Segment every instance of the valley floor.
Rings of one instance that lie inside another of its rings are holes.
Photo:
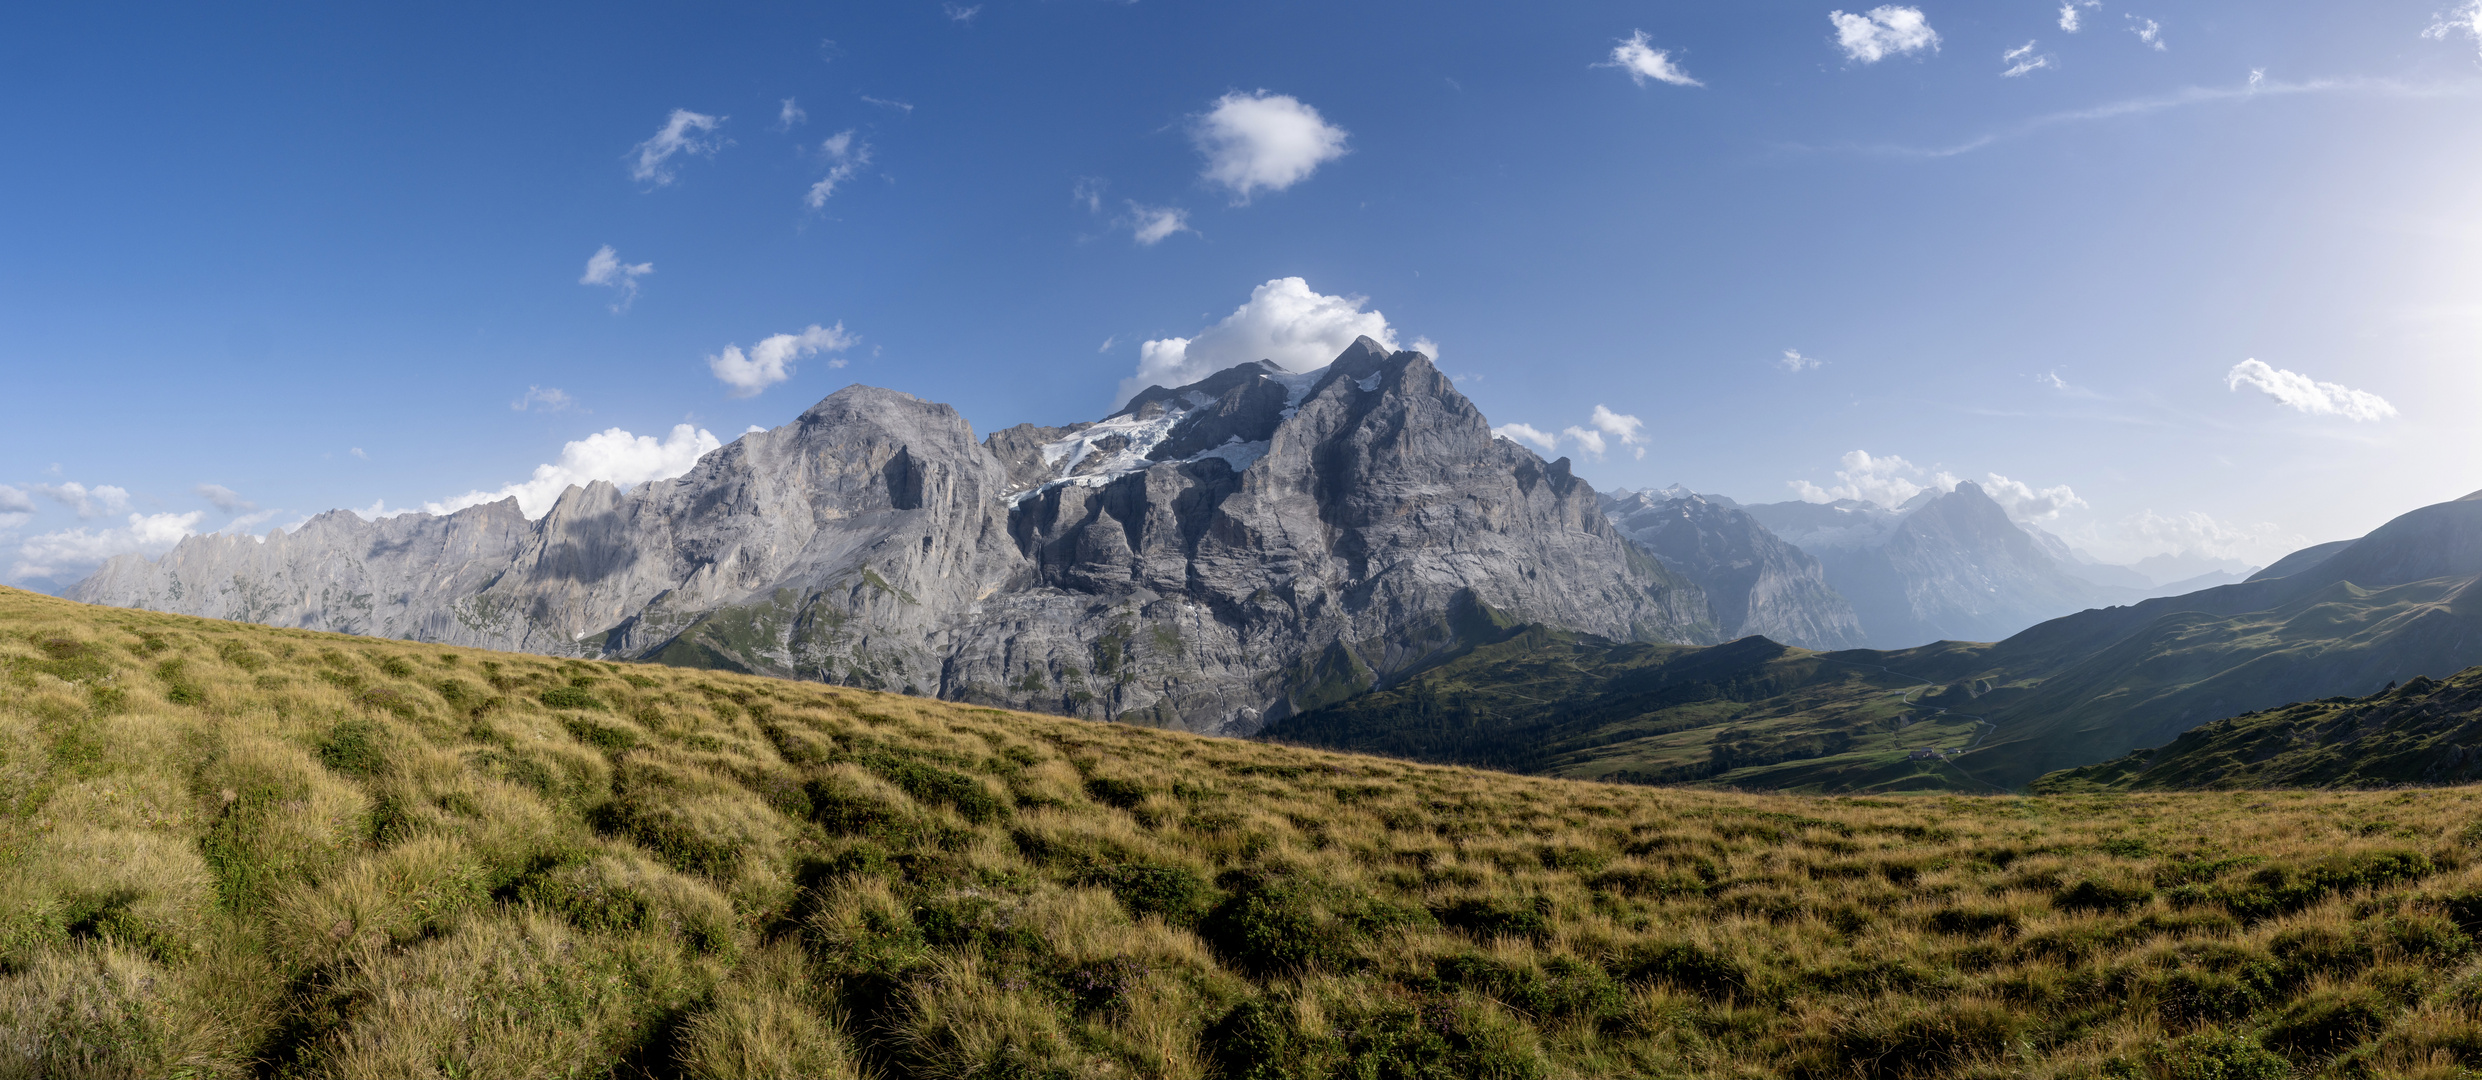
[[[2461,1076],[2482,1065],[2482,791],[1811,797],[1616,785],[1432,766],[710,672],[482,652],[93,607],[0,589],[0,1076],[1661,1077],[2030,1076],[2095,1077]]]

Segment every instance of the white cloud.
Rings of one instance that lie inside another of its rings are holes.
[[[1862,14],[1849,14],[1840,10],[1831,12],[1830,18],[1837,31],[1837,42],[1851,61],[1867,64],[1877,62],[1889,56],[1916,52],[1926,48],[1937,52],[1941,38],[1929,25],[1921,9],[1894,5],[1882,5]]]
[[[728,346],[721,352],[706,359],[712,373],[731,388],[728,395],[738,398],[753,396],[791,376],[793,361],[822,351],[841,352],[858,343],[858,336],[847,333],[839,321],[834,327],[823,328],[814,324],[799,333],[780,333],[761,340],[745,354],[736,343]],[[846,364],[843,359],[831,359],[828,367],[839,368]]]
[[[1423,354],[1435,363],[1439,361],[1441,356],[1439,344],[1425,336],[1417,336],[1411,344],[1411,349]]]
[[[2127,29],[2155,51],[2167,51],[2167,46],[2161,36],[2161,26],[2154,20],[2133,15],[2126,16],[2129,22]]]
[[[349,448],[349,452],[353,457],[366,461],[370,459],[369,456],[363,448],[357,446]]]
[[[1583,451],[1599,459],[1604,456],[1607,445],[1602,433],[1573,425],[1563,429],[1561,436],[1578,444]]]
[[[620,296],[610,309],[616,313],[626,310],[634,300],[639,288],[637,278],[654,272],[652,262],[630,264],[620,261],[615,248],[607,244],[601,246],[589,258],[579,282],[583,285],[601,286],[615,289]]]
[[[1346,154],[1347,131],[1326,122],[1316,109],[1290,96],[1263,91],[1225,94],[1193,124],[1191,134],[1198,148],[1208,159],[1202,177],[1233,192],[1236,205],[1247,203],[1258,190],[1282,191],[1309,177],[1319,165]]]
[[[31,519],[36,509],[31,497],[23,490],[7,485],[0,485],[0,528],[13,528]]]
[[[1642,435],[1643,423],[1637,416],[1619,414],[1598,403],[1593,410],[1589,422],[1600,433],[1614,437],[1623,445],[1635,448],[1635,458],[1644,459],[1646,449]],[[1600,454],[1601,448],[1597,447],[1596,452]]]
[[[1618,67],[1627,72],[1635,84],[1643,86],[1649,78],[1673,85],[1697,87],[1705,85],[1688,74],[1673,61],[1669,50],[1651,48],[1647,34],[1640,29],[1614,47],[1607,62],[1595,65],[1599,67]]]
[[[819,151],[832,165],[826,176],[812,185],[805,197],[805,204],[812,209],[821,209],[842,182],[852,177],[861,166],[871,162],[870,146],[855,142],[855,132],[849,129],[824,140]]]
[[[781,100],[778,129],[788,131],[793,127],[807,120],[807,112],[799,107],[795,98],[789,97]]]
[[[1109,335],[1105,340],[1098,348],[1098,354],[1108,353],[1116,343],[1117,339],[1117,335]]]
[[[129,494],[125,489],[110,485],[100,485],[90,488],[78,482],[70,481],[58,485],[36,484],[35,491],[71,509],[83,520],[122,513],[128,509]]]
[[[1822,487],[1805,480],[1789,481],[1788,485],[1805,501],[1822,503],[1845,499],[1854,499],[1891,507],[1898,506],[1927,490],[1952,491],[1959,478],[1942,471],[1924,476],[1924,469],[1899,456],[1874,457],[1861,449],[1844,454],[1835,476],[1839,483],[1830,487]],[[1917,482],[1916,478],[1923,478],[1928,482]]]
[[[670,160],[677,154],[712,155],[726,143],[712,134],[725,118],[701,114],[683,109],[674,109],[658,134],[632,148],[636,159],[631,169],[633,179],[660,187],[672,183],[675,177]]]
[[[2422,38],[2445,41],[2454,33],[2462,33],[2475,40],[2478,48],[2482,48],[2482,0],[2470,0],[2461,6],[2435,16],[2432,24],[2422,32]]]
[[[979,4],[968,7],[961,6],[952,2],[942,3],[942,12],[950,21],[969,24],[978,16],[984,8]]]
[[[1555,452],[1559,436],[1544,432],[1522,423],[1509,423],[1492,428],[1493,435],[1503,438],[1535,444],[1545,453]]]
[[[217,532],[235,535],[247,535],[251,529],[274,518],[281,511],[271,508],[233,517]]]
[[[1795,373],[1820,367],[1824,361],[1802,354],[1798,349],[1786,349],[1775,362],[1786,371]]]
[[[2115,522],[2087,524],[2065,535],[2072,543],[2103,562],[2127,565],[2157,555],[2193,555],[2263,566],[2309,544],[2308,539],[2270,522],[2250,523],[2224,522],[2198,510],[2166,516],[2150,509]]]
[[[91,530],[81,528],[42,534],[26,539],[10,572],[11,578],[56,577],[89,571],[115,555],[135,553],[151,557],[160,555],[192,533],[205,511],[191,511],[186,513],[128,514],[126,527]]]
[[[2053,67],[2053,58],[2049,54],[2033,55],[2037,42],[2029,40],[2025,45],[2003,52],[2003,62],[2012,65],[2002,72],[2003,77],[2018,77],[2036,70]]]
[[[530,481],[509,484],[493,492],[476,491],[423,505],[426,512],[443,515],[463,508],[514,497],[527,518],[541,518],[568,487],[603,480],[625,489],[636,484],[679,476],[693,467],[701,456],[720,447],[719,439],[706,430],[680,423],[663,439],[633,434],[617,427],[565,444],[557,462],[536,466]],[[369,519],[408,511],[387,511],[378,503],[368,511],[355,511]]]
[[[558,388],[545,388],[530,385],[528,391],[510,405],[512,411],[562,412],[574,406],[574,399]]]
[[[860,101],[879,107],[894,110],[909,116],[914,109],[915,105],[898,100],[883,99],[867,95],[860,95]]]
[[[257,505],[243,498],[230,488],[215,484],[200,484],[193,489],[195,493],[204,498],[220,511],[229,514],[259,510]]]
[[[1132,230],[1135,242],[1142,246],[1151,246],[1177,233],[1195,231],[1189,226],[1187,211],[1176,207],[1149,207],[1130,201],[1129,216],[1125,222]]]
[[[2253,358],[2236,365],[2227,374],[2227,388],[2237,391],[2245,385],[2263,392],[2295,410],[2312,415],[2338,415],[2358,422],[2390,418],[2397,415],[2397,409],[2379,395],[2333,383],[2317,381],[2306,375],[2270,366]]]
[[[2079,32],[2081,28],[2081,8],[2100,8],[2100,0],[2066,0],[2058,10],[2058,24],[2064,32],[2073,33]]]
[[[2065,510],[2087,508],[2088,504],[2067,485],[2038,488],[1993,472],[1986,474],[1985,493],[2005,508],[2014,520],[2042,523],[2054,520]]]
[[[1254,289],[1249,300],[1224,319],[1188,338],[1173,337],[1142,342],[1137,372],[1122,382],[1116,402],[1124,402],[1149,385],[1181,386],[1228,367],[1263,359],[1295,372],[1323,368],[1361,336],[1368,336],[1392,351],[1398,348],[1396,335],[1381,312],[1361,310],[1369,302],[1366,297],[1325,295],[1313,292],[1302,277],[1288,277],[1268,281]]]

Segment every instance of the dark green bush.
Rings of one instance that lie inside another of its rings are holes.
[[[1663,982],[1716,999],[1747,998],[1750,992],[1749,972],[1741,964],[1719,953],[1689,942],[1651,942],[1637,945],[1624,952],[1614,966],[1615,974],[1632,983]]]
[[[1009,815],[1009,806],[975,779],[904,756],[881,752],[864,755],[857,759],[862,765],[923,803],[950,806],[969,822],[979,825],[995,822]]]
[[[2142,905],[2152,898],[2154,892],[2146,886],[2085,879],[2061,891],[2054,899],[2055,906],[2066,911],[2088,911],[2123,912]]]
[[[541,703],[550,708],[586,710],[604,708],[603,703],[593,695],[585,690],[574,686],[556,686],[542,690],[538,696]]]
[[[1133,809],[1145,800],[1149,791],[1141,784],[1129,780],[1105,777],[1096,777],[1086,781],[1084,787],[1088,796],[1098,802],[1124,810]]]
[[[1504,936],[1518,937],[1538,942],[1548,940],[1551,928],[1548,898],[1526,901],[1509,898],[1465,898],[1431,910],[1441,924],[1461,930],[1483,939]]]
[[[2328,1057],[2351,1048],[2384,1028],[2396,1009],[2365,987],[2315,994],[2288,1007],[2265,1033],[2266,1043],[2291,1054],[2312,1057]]]
[[[1201,920],[1197,931],[1230,965],[1248,974],[1263,977],[1314,968],[1339,968],[1352,956],[1345,934],[1322,910],[1311,887],[1292,881],[1244,876],[1231,884],[1232,891]]]
[[[581,742],[611,752],[626,751],[639,745],[642,741],[638,732],[625,724],[599,721],[582,715],[562,717],[562,725]]]
[[[383,763],[385,744],[385,729],[376,721],[358,718],[341,721],[316,746],[321,763],[338,772],[356,776],[376,775]]]
[[[1133,917],[1157,916],[1174,926],[1192,926],[1214,905],[1214,891],[1202,877],[1187,867],[1124,863],[1101,867],[1085,875],[1082,883],[1099,885],[1111,891]]]

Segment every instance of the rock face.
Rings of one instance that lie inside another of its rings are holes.
[[[2061,559],[2048,552],[1977,485],[1965,481],[1947,494],[1925,494],[1897,510],[1849,500],[1826,504],[1782,503],[1746,507],[1755,519],[1821,561],[1828,584],[1850,601],[1873,648],[1903,648],[1941,640],[1996,641],[2040,622],[2087,608],[2136,600],[2147,594],[2098,584],[2070,573]]]
[[[1707,596],[1717,626],[1728,640],[1756,634],[1803,648],[1829,650],[1861,647],[1867,639],[1851,604],[1828,585],[1819,561],[1776,535],[1728,499],[1698,495],[1677,487],[1660,491],[1617,491],[1602,497],[1603,511],[1623,533],[1655,555],[1666,567],[1696,583]]]
[[[369,522],[331,511],[291,535],[193,537],[156,562],[122,556],[71,592],[79,600],[283,625],[586,657],[651,659],[930,694],[961,700],[1236,733],[1376,686],[1517,618],[1628,640],[1710,642],[1718,636],[1699,588],[1638,550],[1605,520],[1595,492],[1568,469],[1490,434],[1486,419],[1422,356],[1361,340],[1319,373],[1245,364],[1184,388],[1151,388],[1102,422],[1001,430],[980,443],[954,409],[892,391],[850,386],[776,430],[752,433],[706,456],[687,475],[622,492],[605,483],[569,489],[541,521],[526,521],[512,502]]]

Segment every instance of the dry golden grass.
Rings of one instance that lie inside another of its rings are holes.
[[[1207,1077],[2463,1076],[2482,1064],[2482,804],[2467,790],[1992,798],[1805,798],[1610,786],[1432,767],[700,671],[498,654],[95,608],[0,590],[0,1077],[174,1076]]]

